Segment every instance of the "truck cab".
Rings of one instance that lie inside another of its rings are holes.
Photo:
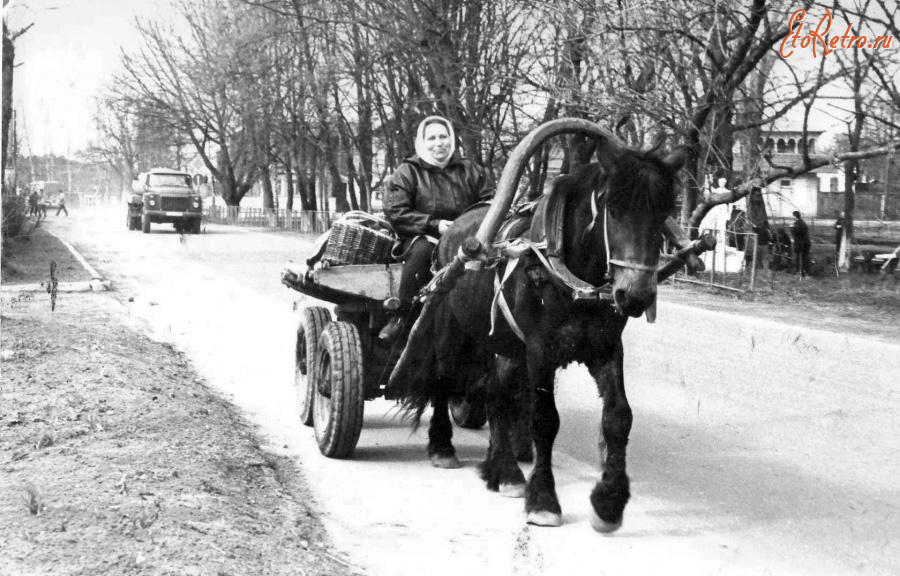
[[[155,168],[141,174],[132,184],[132,195],[128,203],[127,223],[129,230],[137,230],[139,226],[144,233],[150,233],[151,223],[173,223],[176,231],[196,234],[200,232],[202,211],[202,198],[192,187],[192,178],[189,173],[165,168]]]

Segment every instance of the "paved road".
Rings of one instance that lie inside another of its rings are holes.
[[[200,371],[265,431],[274,449],[298,459],[317,495],[333,538],[355,563],[379,575],[464,574],[896,574],[900,563],[900,393],[900,346],[879,341],[700,310],[661,301],[658,323],[633,322],[626,331],[626,382],[635,416],[629,454],[633,497],[620,532],[600,537],[589,528],[589,493],[596,477],[597,399],[581,368],[560,372],[556,386],[563,423],[556,450],[557,484],[564,511],[564,527],[542,530],[523,525],[522,500],[508,500],[484,490],[473,469],[486,447],[486,433],[457,430],[455,440],[465,467],[459,470],[434,470],[424,460],[425,433],[411,434],[387,401],[367,402],[363,434],[353,461],[332,461],[318,455],[312,430],[298,425],[292,388],[293,303],[299,296],[278,283],[283,263],[307,256],[312,238],[211,226],[204,235],[183,237],[162,227],[148,235],[126,230],[117,211],[110,218],[74,213],[70,220],[51,220],[49,225],[72,242],[103,275],[117,283],[119,298],[133,297],[132,314],[189,353]]]

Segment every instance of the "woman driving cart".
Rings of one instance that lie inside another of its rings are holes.
[[[452,125],[446,118],[431,115],[419,124],[415,142],[415,155],[403,161],[391,177],[388,187],[384,208],[386,218],[399,236],[401,242],[394,256],[404,263],[399,290],[401,305],[378,335],[387,342],[396,339],[403,329],[403,315],[410,310],[416,293],[431,279],[431,265],[433,252],[439,238],[456,218],[472,205],[492,197],[494,190],[492,180],[486,170],[468,159],[461,157],[455,149],[455,137]]]

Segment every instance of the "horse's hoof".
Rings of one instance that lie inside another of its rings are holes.
[[[526,517],[526,522],[535,525],[549,527],[557,527],[561,526],[562,522],[561,514],[559,514],[543,511],[545,512],[529,512]]]
[[[501,484],[497,492],[502,496],[510,498],[522,498],[525,496],[526,488],[526,484]]]
[[[432,465],[437,468],[446,469],[456,469],[462,466],[459,460],[456,456],[438,456],[436,455],[431,457]]]
[[[621,527],[623,521],[613,522],[607,522],[603,520],[595,513],[593,513],[590,520],[592,528],[599,533],[608,534],[615,532]]]

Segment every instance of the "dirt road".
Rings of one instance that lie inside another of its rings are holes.
[[[596,477],[597,395],[579,368],[561,372],[556,383],[563,426],[556,451],[557,483],[564,511],[564,527],[539,530],[524,526],[521,500],[508,500],[486,491],[473,470],[487,445],[486,433],[457,430],[455,441],[465,468],[449,471],[432,469],[424,459],[424,433],[413,434],[395,417],[391,403],[367,402],[363,435],[353,461],[329,461],[318,454],[312,432],[297,423],[292,386],[294,318],[290,307],[298,295],[278,284],[282,263],[306,257],[312,239],[211,226],[205,235],[183,237],[163,229],[146,235],[126,230],[117,211],[108,219],[79,217],[49,225],[72,242],[105,277],[116,282],[121,298],[133,296],[132,311],[189,355],[209,382],[225,392],[271,435],[272,447],[305,463],[306,474],[326,512],[325,521],[337,545],[374,574],[468,573],[475,574],[892,574],[900,561],[900,491],[898,487],[900,346],[879,340],[758,320],[667,303],[663,291],[658,324],[633,323],[626,331],[626,382],[635,416],[629,454],[633,496],[622,530],[608,538],[590,530],[588,494]]]

